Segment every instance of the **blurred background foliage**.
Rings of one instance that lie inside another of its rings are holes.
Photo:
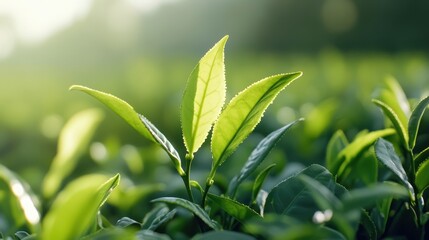
[[[429,54],[428,1],[322,0],[318,1],[280,0],[249,1],[241,0],[158,0],[96,0],[32,1],[0,1],[0,161],[30,183],[39,194],[42,180],[56,152],[58,134],[67,120],[78,111],[95,107],[102,109],[106,114],[73,176],[96,171],[125,173],[133,182],[156,183],[171,183],[168,187],[175,188],[171,180],[177,180],[169,161],[160,149],[145,140],[113,113],[83,94],[67,91],[71,84],[80,84],[111,93],[129,102],[136,110],[149,118],[179,149],[183,146],[179,118],[181,98],[188,76],[197,62],[208,49],[224,35],[229,34],[230,38],[226,48],[226,74],[229,99],[248,85],[267,76],[284,72],[303,71],[304,75],[281,94],[266,114],[256,131],[219,171],[228,177],[237,171],[257,142],[270,132],[300,117],[304,117],[306,121],[287,134],[270,157],[277,165],[279,175],[282,167],[292,162],[304,164],[323,163],[327,141],[337,129],[343,129],[350,139],[359,131],[365,129],[373,130],[382,128],[384,124],[381,113],[370,101],[387,76],[394,76],[402,84],[408,96],[418,98],[429,93]],[[209,153],[207,149],[197,155],[193,167],[204,171],[196,171],[193,177],[203,179],[211,163]],[[163,187],[153,184],[153,188],[139,189],[138,195]]]

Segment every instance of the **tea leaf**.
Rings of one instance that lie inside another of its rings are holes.
[[[234,97],[222,112],[214,126],[213,131],[211,147],[214,160],[212,166],[212,171],[211,175],[214,175],[213,171],[225,161],[227,157],[231,155],[242,141],[250,134],[259,122],[265,110],[272,102],[278,94],[283,89],[296,79],[302,75],[302,71],[296,73],[282,74],[268,77],[253,84]]]
[[[101,111],[97,109],[88,109],[80,112],[74,115],[66,124],[61,131],[58,142],[57,153],[51,164],[51,166],[43,182],[43,192],[46,197],[51,197],[58,189],[63,179],[69,175],[75,167],[80,156],[84,151],[88,145],[99,123],[102,119],[103,115]]]
[[[219,196],[213,194],[209,194],[208,196],[210,200],[229,215],[233,217],[242,223],[252,218],[262,218],[259,214],[249,207],[248,206],[234,200],[227,198]]]
[[[233,178],[228,188],[228,195],[232,196],[235,195],[236,190],[240,183],[255,171],[258,166],[259,166],[269,153],[275,145],[281,138],[285,132],[297,123],[304,120],[303,119],[299,119],[280,128],[274,131],[267,136],[262,140],[261,140],[257,146],[252,152],[245,164],[238,175]]]
[[[78,90],[86,93],[95,98],[108,107],[118,115],[122,118],[132,127],[139,133],[148,139],[155,142],[155,141],[146,126],[142,122],[139,117],[138,113],[133,109],[133,107],[123,100],[113,95],[96,90],[86,87],[78,85],[74,85],[70,87],[70,90]]]
[[[375,204],[381,200],[392,197],[397,199],[402,198],[408,198],[409,194],[408,190],[403,186],[399,184],[392,182],[382,182],[384,183],[379,183],[366,187],[352,190],[341,199],[344,205],[344,210],[358,209],[368,207]]]
[[[335,133],[331,138],[328,144],[326,154],[326,166],[330,171],[334,171],[333,167],[342,163],[336,161],[341,160],[338,157],[339,154],[349,143],[347,139],[342,130],[339,130],[335,132]]]
[[[251,202],[253,202],[255,201],[260,190],[262,186],[265,179],[269,173],[276,164],[272,164],[270,165],[259,173],[256,178],[253,185],[252,190],[252,197]]]
[[[199,62],[190,75],[188,81],[182,100],[181,113],[181,119],[184,141],[188,152],[192,154],[198,150],[205,140],[213,124],[216,120],[220,113],[225,100],[226,90],[224,58],[224,49],[228,36],[225,36],[208,51]]]
[[[139,117],[142,122],[148,130],[152,137],[167,153],[172,161],[176,169],[181,176],[185,175],[185,173],[181,166],[181,162],[180,157],[177,151],[165,136],[148,120],[142,115],[139,114]]]
[[[90,227],[95,221],[97,213],[108,197],[111,191],[119,184],[120,176],[118,174],[109,179],[103,175],[89,175],[78,178],[66,186],[66,187],[58,196],[54,201],[51,208],[47,214],[43,221],[41,239],[75,239],[82,236]]]
[[[371,101],[381,108],[384,113],[392,123],[396,131],[400,138],[402,143],[407,150],[409,147],[408,143],[409,139],[409,137],[407,129],[408,128],[406,120],[402,120],[399,118],[398,113],[393,110],[390,106],[383,102],[375,99]]]
[[[426,109],[429,104],[429,97],[424,98],[426,99],[421,100],[412,112],[408,125],[409,141],[409,149],[413,149],[415,145],[421,119]]]
[[[128,217],[123,217],[117,221],[116,226],[123,228],[126,228],[132,226],[136,227],[140,229],[141,228],[141,224],[138,222]]]
[[[209,232],[195,235],[191,240],[214,240],[225,239],[244,240],[255,240],[257,239],[253,237],[242,233],[231,231],[211,231]]]
[[[404,120],[408,119],[411,113],[410,108],[410,104],[409,106],[408,100],[402,88],[398,82],[394,77],[390,76],[385,80],[385,84],[386,84],[388,89],[392,92],[395,97],[395,101],[397,105],[401,110],[401,111],[404,115],[403,116],[405,117]],[[388,102],[389,104],[393,106],[393,105]]]
[[[0,224],[0,233],[2,231],[11,233],[24,225],[28,226],[33,231],[40,229],[40,214],[38,208],[36,207],[37,203],[34,198],[34,194],[30,191],[29,187],[14,173],[7,168],[0,164],[0,210],[1,214],[0,218],[2,222]]]
[[[151,201],[154,202],[162,202],[170,204],[173,204],[184,208],[188,210],[205,222],[208,226],[215,230],[221,230],[221,226],[215,221],[211,219],[210,218],[208,214],[198,205],[187,200],[181,198],[171,197],[161,197],[163,198],[158,198]]]
[[[415,166],[419,166],[421,164],[426,160],[429,159],[429,147],[428,147],[422,151],[414,158],[414,162]]]
[[[324,210],[329,209],[334,210],[338,209],[342,206],[340,201],[339,200],[331,190],[326,187],[318,181],[304,174],[302,174],[297,177],[304,183],[304,184],[307,189],[309,189],[312,196],[315,201],[319,207],[320,208]]]
[[[404,183],[408,190],[412,201],[414,201],[414,189],[411,184],[408,180],[408,178],[399,158],[396,153],[392,144],[382,138],[381,138],[376,141],[375,146],[375,151],[377,159],[381,162],[395,174]]]
[[[416,173],[416,176],[415,183],[417,187],[419,193],[422,193],[429,185],[429,160],[427,160],[421,164],[418,169]]]
[[[396,132],[392,129],[385,129],[381,130],[375,131],[360,135],[353,140],[353,142],[348,145],[340,152],[338,156],[339,160],[334,162],[341,165],[334,165],[332,168],[332,173],[337,175],[341,177],[346,170],[352,163],[358,159],[360,155],[370,147],[378,138],[390,135]]]

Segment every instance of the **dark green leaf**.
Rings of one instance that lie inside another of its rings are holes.
[[[381,162],[395,174],[404,183],[408,190],[412,201],[414,201],[414,189],[408,180],[408,178],[399,158],[394,149],[393,145],[389,142],[381,138],[376,141],[375,146],[375,151],[377,159]]]
[[[422,151],[415,157],[414,162],[415,166],[419,166],[420,165],[425,161],[428,159],[429,159],[429,147],[428,147]]]
[[[378,239],[377,234],[377,229],[374,223],[371,218],[365,210],[362,210],[361,213],[361,224],[366,231],[368,236],[368,239],[370,240],[374,240]]]
[[[198,205],[187,200],[179,198],[173,197],[161,197],[163,198],[158,198],[151,201],[154,202],[162,202],[170,204],[173,204],[184,208],[188,210],[194,214],[202,220],[210,227],[215,230],[221,230],[221,226],[215,221],[211,219],[210,218],[208,214]]]
[[[142,231],[138,231],[135,236],[136,237],[135,240],[171,240],[171,239],[168,235],[164,234],[157,233],[153,231],[149,230],[140,230]]]
[[[419,193],[422,193],[429,185],[429,160],[427,160],[421,164],[418,169],[416,173],[416,176],[415,183]]]
[[[239,240],[255,240],[257,239],[253,237],[239,232],[227,231],[212,231],[194,236],[191,240],[217,240],[222,239],[226,240],[230,239]]]
[[[160,218],[160,217],[165,215],[171,210],[164,204],[157,204],[154,208],[145,215],[143,221],[142,225],[142,229],[149,229],[152,225],[152,223],[157,221],[156,219]],[[153,230],[155,229],[151,229],[149,230]]]
[[[252,209],[248,207],[248,206],[231,199],[223,197],[218,196],[213,194],[209,194],[208,196],[211,201],[228,214],[236,219],[241,222],[244,222],[252,218],[258,217],[261,218],[261,216]]]
[[[320,209],[325,210],[327,209],[336,210],[342,207],[340,202],[339,200],[330,189],[329,189],[323,185],[318,181],[304,174],[302,174],[298,176],[298,177],[310,191],[310,193]]]
[[[260,190],[265,179],[269,173],[276,164],[272,164],[270,165],[259,173],[255,180],[253,184],[252,191],[252,198],[251,202],[253,202],[255,201]]]
[[[228,36],[225,36],[208,51],[199,62],[190,75],[187,84],[182,100],[181,115],[181,120],[184,140],[188,153],[192,154],[198,150],[205,140],[213,124],[216,120],[220,113],[225,100],[226,90],[224,56],[224,49]]]
[[[399,184],[392,182],[383,182],[385,183],[380,183],[372,185],[371,186],[352,190],[342,198],[343,205],[345,210],[358,209],[368,207],[375,204],[379,201],[385,199],[393,197],[394,198],[405,198],[409,197],[408,190],[403,186]]]
[[[259,166],[269,153],[275,145],[281,138],[285,132],[297,123],[304,120],[303,119],[299,119],[282,127],[282,128],[276,130],[271,133],[262,140],[252,152],[245,164],[238,175],[234,177],[230,184],[228,188],[228,196],[234,196],[237,188],[241,182],[254,172],[258,166]]]
[[[24,231],[19,231],[14,234],[19,240],[20,240],[24,239],[31,236],[30,235],[30,234]]]
[[[334,166],[338,166],[342,163],[339,163],[335,162],[341,159],[339,158],[338,157],[339,153],[349,144],[347,139],[342,130],[338,130],[332,137],[329,142],[327,147],[326,160],[326,166],[328,170],[333,171]]]
[[[131,226],[141,228],[141,224],[138,222],[128,217],[123,217],[117,221],[116,226],[123,228],[126,228]]]
[[[160,145],[167,153],[170,157],[174,164],[176,169],[181,176],[185,175],[185,173],[181,166],[181,162],[180,157],[177,151],[165,136],[147,119],[142,115],[139,114],[139,117],[143,124],[144,124],[155,141],[160,144]]]
[[[424,98],[426,99],[421,100],[412,112],[411,116],[409,120],[408,128],[409,138],[409,149],[413,149],[415,145],[421,119],[426,109],[429,104],[429,97]]]

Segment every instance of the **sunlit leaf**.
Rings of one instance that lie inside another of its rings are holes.
[[[229,231],[211,231],[206,233],[198,234],[191,239],[192,240],[217,240],[222,239],[247,240],[255,240],[257,239],[253,237],[239,232]]]
[[[413,149],[415,145],[421,119],[426,109],[429,104],[429,97],[424,98],[426,99],[421,100],[412,112],[412,113],[410,117],[408,126],[409,140],[409,149]]]
[[[264,182],[270,171],[274,168],[276,164],[271,164],[259,173],[256,178],[253,184],[252,191],[252,200],[250,201],[254,202],[255,201],[260,190]]]
[[[296,73],[282,74],[268,77],[253,84],[234,97],[222,112],[214,126],[211,145],[213,157],[212,171],[209,178],[213,179],[215,170],[225,161],[227,157],[231,155],[242,141],[250,134],[259,122],[266,109],[272,102],[278,94],[283,89],[296,79],[302,75],[302,71]]]
[[[258,217],[260,218],[261,216],[248,206],[234,200],[224,197],[218,196],[213,194],[209,194],[208,196],[210,200],[229,215],[241,222],[244,222],[252,218]]]
[[[392,107],[381,101],[373,98],[372,102],[376,104],[376,105],[380,107],[386,116],[392,123],[396,131],[400,138],[402,143],[407,150],[409,146],[408,144],[409,140],[408,130],[407,132],[408,125],[408,122],[405,120],[401,120],[398,115],[398,111],[397,113]]]
[[[45,197],[51,197],[59,188],[63,179],[69,175],[75,167],[79,158],[87,147],[99,123],[102,119],[103,115],[101,111],[97,109],[88,109],[75,114],[66,124],[61,131],[58,142],[57,153],[51,164],[51,166],[43,182],[43,190]]]
[[[158,198],[151,201],[154,202],[162,202],[179,206],[184,208],[188,210],[194,214],[210,227],[215,230],[220,230],[221,226],[215,221],[211,219],[207,213],[198,205],[187,200],[181,198],[171,197],[161,197],[163,198]]]
[[[409,103],[404,91],[403,90],[401,86],[396,79],[391,76],[385,80],[388,89],[394,94],[396,101],[397,104],[403,113],[405,117],[405,121],[410,116],[411,112]]]
[[[22,227],[22,225],[26,225],[33,231],[37,231],[40,226],[40,215],[34,195],[26,184],[14,173],[2,165],[0,165],[0,221],[1,219],[0,228],[0,232],[12,234],[12,232],[18,230],[18,227]]]
[[[142,115],[139,114],[139,117],[144,125],[145,125],[152,137],[167,153],[172,161],[176,169],[181,176],[185,175],[185,173],[181,166],[181,162],[180,157],[177,151],[166,137],[148,120]]]
[[[226,90],[224,56],[224,49],[228,36],[225,36],[208,51],[199,62],[190,75],[187,84],[182,101],[181,112],[181,119],[183,135],[187,151],[191,154],[197,151],[205,140],[213,124],[216,120],[220,113],[225,100]]]
[[[257,146],[252,152],[245,164],[238,175],[233,178],[228,188],[228,196],[234,196],[237,188],[240,183],[253,173],[266,157],[275,145],[281,138],[285,133],[285,132],[297,123],[304,120],[303,119],[299,119],[280,128],[274,131],[267,136],[262,140],[261,140]]]
[[[58,196],[53,203],[51,208],[43,220],[42,227],[41,239],[75,239],[82,236],[91,226],[95,221],[97,213],[108,197],[110,193],[118,184],[120,178],[118,174],[110,179],[103,175],[89,175],[81,177],[68,184],[64,190],[60,192]]]
[[[333,171],[334,166],[341,164],[341,163],[336,162],[341,159],[339,158],[338,157],[339,153],[349,144],[347,139],[342,130],[338,130],[331,138],[328,144],[326,152],[326,167],[331,171]]]
[[[148,139],[155,142],[155,141],[146,126],[142,122],[139,117],[138,113],[135,111],[133,107],[123,100],[111,94],[96,90],[84,86],[76,85],[70,86],[70,90],[78,90],[86,93],[95,98],[113,111],[122,118],[139,133],[144,136]]]
[[[415,183],[417,187],[419,193],[422,193],[429,185],[429,160],[427,160],[420,165],[416,173],[416,176]]]
[[[362,153],[369,149],[372,145],[378,138],[390,135],[396,132],[392,129],[385,129],[383,130],[379,130],[360,135],[357,137],[338,154],[339,160],[334,163],[341,165],[334,165],[332,168],[332,173],[337,175],[341,177],[346,170],[354,161],[358,160]]]
[[[375,151],[377,159],[381,162],[395,174],[405,185],[409,192],[412,201],[414,201],[414,189],[409,181],[405,171],[402,165],[401,161],[396,153],[394,148],[392,144],[382,138],[381,138],[376,141],[375,146]]]

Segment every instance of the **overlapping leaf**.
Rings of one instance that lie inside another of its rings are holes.
[[[199,62],[190,75],[188,81],[183,97],[181,109],[181,121],[184,140],[187,151],[191,154],[197,151],[205,140],[213,124],[216,120],[220,113],[225,100],[226,91],[224,57],[224,49],[228,36],[225,36],[208,51]]]
[[[429,97],[426,97],[418,103],[418,104],[412,112],[409,121],[408,125],[409,143],[409,148],[412,149],[414,148],[416,141],[417,135],[422,117],[426,109],[429,104]]]
[[[248,207],[248,206],[234,200],[224,197],[218,196],[213,194],[209,194],[208,196],[211,201],[217,205],[217,206],[236,219],[241,222],[244,222],[251,219],[252,218],[261,218],[261,216],[252,209]]]

